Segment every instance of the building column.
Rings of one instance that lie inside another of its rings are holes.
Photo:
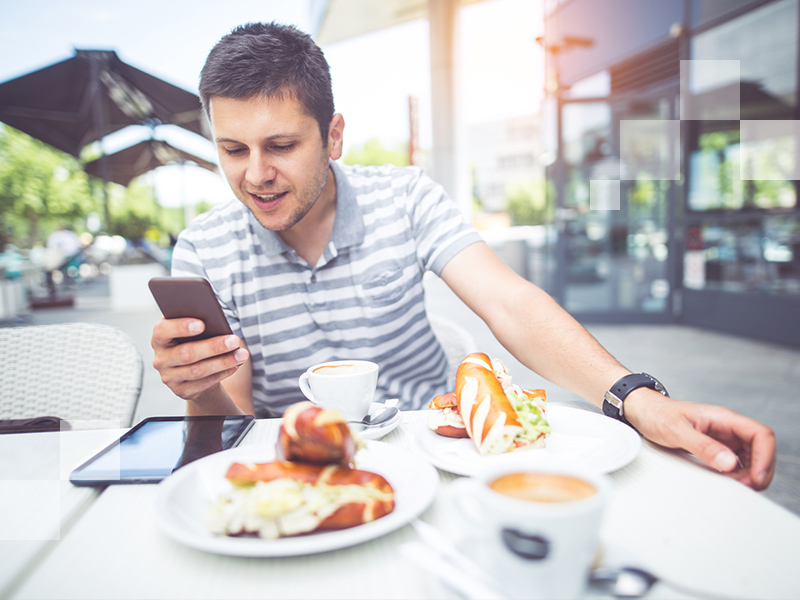
[[[472,202],[469,183],[469,175],[464,158],[463,147],[463,127],[461,118],[460,91],[460,18],[461,0],[428,0],[428,11],[431,67],[432,129],[433,146],[429,166],[429,173],[434,180],[440,183],[469,218],[472,213]]]

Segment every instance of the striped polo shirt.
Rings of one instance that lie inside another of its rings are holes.
[[[311,266],[275,233],[264,228],[240,201],[233,200],[197,217],[180,236],[173,253],[172,272],[174,276],[200,275],[210,281],[235,334],[246,340],[252,362],[254,407],[258,418],[280,416],[288,406],[303,399],[297,379],[310,366],[332,360],[365,359],[380,365],[376,399],[399,398],[401,408],[416,410],[453,385],[446,382],[447,359],[428,322],[425,311],[422,278],[427,269],[439,275],[449,260],[465,247],[482,239],[442,188],[417,167],[346,166],[330,162],[336,182],[337,208],[331,236],[317,264]]]

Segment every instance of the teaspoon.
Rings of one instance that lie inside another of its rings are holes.
[[[358,424],[368,426],[376,426],[384,423],[392,419],[399,411],[398,407],[391,406],[374,415],[366,415],[362,420],[350,421],[348,422]]]

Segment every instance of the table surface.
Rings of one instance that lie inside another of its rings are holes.
[[[158,485],[117,485],[101,491],[71,486],[67,479],[70,470],[120,435],[120,430],[0,436],[0,523],[18,523],[33,527],[26,540],[19,540],[19,525],[0,524],[0,597],[18,599],[167,598],[453,598],[455,594],[397,552],[401,544],[419,539],[411,526],[356,546],[314,555],[278,558],[240,558],[206,553],[180,545],[159,530],[153,517]],[[664,581],[719,597],[742,598],[800,598],[800,585],[795,572],[800,561],[800,518],[748,488],[697,464],[691,457],[644,442],[638,457],[631,464],[611,474],[613,491],[600,534],[605,555],[631,560],[657,573]],[[445,499],[448,484],[458,477],[440,470],[440,486],[435,502],[420,518],[450,535],[455,534]],[[425,424],[425,411],[404,412],[402,424],[382,440],[413,453],[415,432]],[[46,528],[38,527],[42,507],[34,501],[43,485],[56,485],[61,506]],[[259,420],[241,444],[246,445],[269,443],[275,439],[279,420]],[[659,584],[648,597],[691,597],[666,584]],[[53,472],[52,448],[59,448],[58,482],[38,473]],[[19,466],[10,468],[7,457]]]

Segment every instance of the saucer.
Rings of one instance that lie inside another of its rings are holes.
[[[402,411],[398,411],[398,413],[390,420],[378,426],[362,426],[355,424],[351,424],[351,430],[363,440],[379,440],[395,429],[402,421],[403,417]],[[369,414],[376,414],[382,411],[388,404],[373,402],[370,407]]]

